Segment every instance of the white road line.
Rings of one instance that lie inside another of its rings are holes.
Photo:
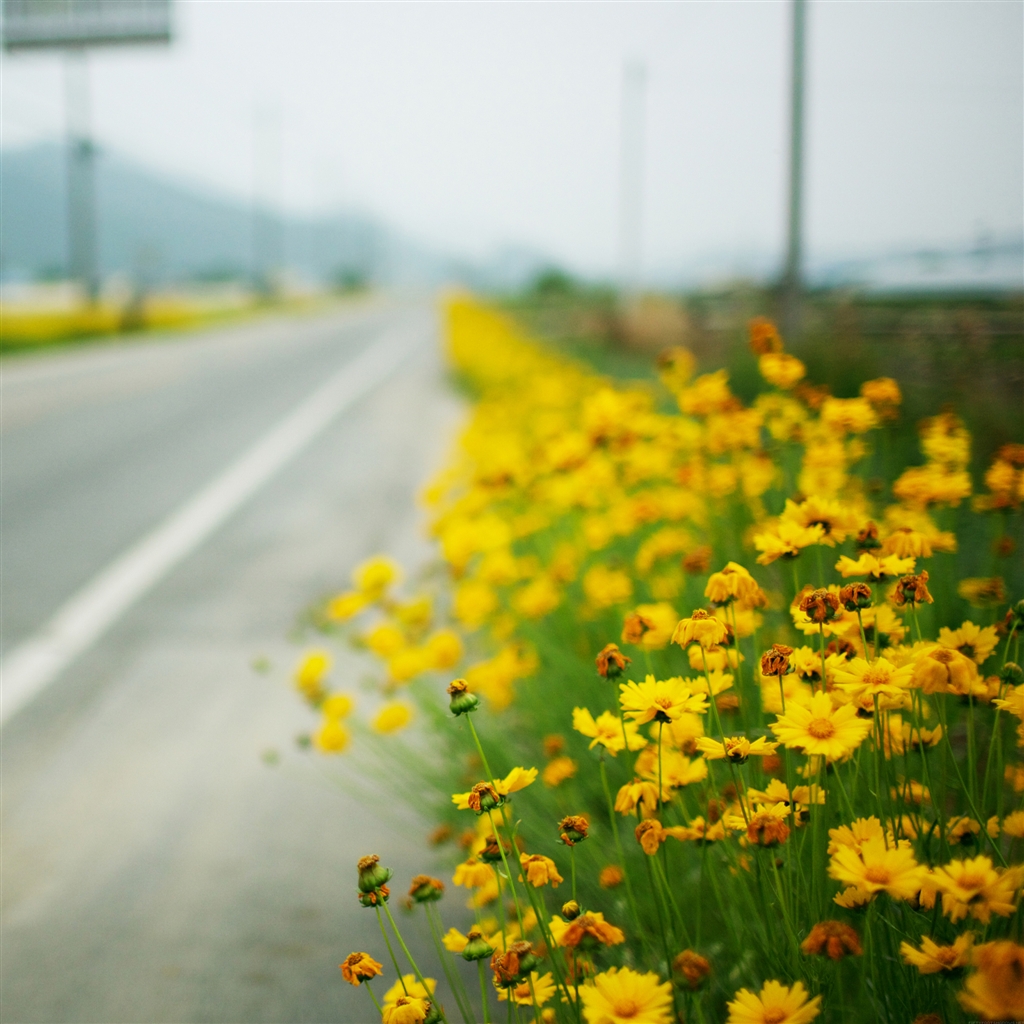
[[[372,345],[338,371],[198,493],[101,572],[65,604],[41,630],[8,653],[0,663],[0,724],[5,723],[59,675],[80,654],[88,648],[136,601],[188,555],[346,409],[395,372],[412,345],[408,334],[396,334]]]

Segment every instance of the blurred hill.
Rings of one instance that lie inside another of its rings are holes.
[[[546,262],[541,256],[519,249],[501,251],[482,264],[459,260],[419,244],[383,222],[361,214],[340,214],[315,218],[287,216],[257,221],[251,206],[191,183],[182,183],[142,167],[114,153],[100,149],[95,163],[100,266],[102,275],[123,274],[148,284],[240,280],[251,278],[258,265],[254,255],[254,238],[276,237],[277,262],[298,277],[319,284],[371,282],[386,285],[432,285],[455,279],[477,287],[518,288]],[[56,279],[64,276],[68,252],[66,149],[58,143],[47,143],[28,148],[0,150],[0,277],[6,281]]]

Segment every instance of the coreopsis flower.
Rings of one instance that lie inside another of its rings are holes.
[[[807,707],[787,704],[787,715],[779,717],[771,727],[773,731],[787,747],[796,747],[811,755],[823,755],[829,760],[839,760],[855,750],[871,731],[872,723],[857,716],[857,709],[852,705],[835,706],[827,693],[816,692]]]
[[[504,857],[513,857],[511,842],[504,837],[500,838],[491,832],[482,836],[482,845],[478,852],[478,856],[482,861],[493,864],[503,861]]]
[[[618,678],[624,671],[632,659],[622,654],[617,645],[609,642],[596,657],[597,672],[603,677],[611,679]]]
[[[624,933],[618,928],[605,921],[603,914],[599,912],[587,912],[581,914],[572,921],[566,921],[557,915],[553,916],[549,925],[550,931],[556,945],[567,948],[578,948],[584,951],[623,943],[625,939]]]
[[[653,721],[669,723],[679,718],[683,713],[692,712],[701,713],[707,710],[707,696],[695,691],[678,676],[665,680],[656,680],[653,675],[648,675],[643,683],[637,683],[631,681],[627,684],[620,684],[619,702],[625,717],[635,721],[638,725]]]
[[[788,499],[780,518],[780,522],[790,522],[802,528],[812,528],[819,525],[822,529],[822,535],[818,543],[831,547],[843,542],[856,531],[861,521],[860,517],[854,509],[834,499],[811,496],[798,503]]]
[[[791,390],[806,374],[806,368],[803,362],[795,357],[783,352],[768,352],[760,356],[758,363],[759,372],[766,382],[782,390]]]
[[[570,815],[562,818],[558,824],[559,838],[564,845],[573,846],[587,839],[589,834],[589,821],[584,815]]]
[[[708,765],[704,758],[689,758],[676,749],[664,749],[662,753],[660,772],[663,802],[671,799],[672,791],[707,779]],[[657,745],[651,744],[639,755],[635,768],[642,778],[654,784],[659,782],[659,771]],[[668,748],[668,737],[665,737],[665,747]]]
[[[685,555],[680,563],[684,572],[690,575],[703,575],[709,567],[713,552],[710,546],[702,545]]]
[[[839,611],[840,605],[839,596],[826,588],[816,588],[802,596],[798,607],[809,622],[820,624],[831,621]]]
[[[966,620],[958,629],[952,630],[944,627],[939,630],[938,642],[940,646],[957,650],[980,666],[986,661],[998,643],[998,634],[995,626],[980,627]]]
[[[384,1005],[382,1016],[382,1024],[424,1024],[431,1009],[431,1004],[428,1000],[412,996],[401,995],[393,1003]]]
[[[540,854],[528,854],[524,852],[520,854],[520,862],[528,882],[536,888],[546,885],[558,886],[564,879],[559,873],[553,860]]]
[[[821,423],[837,433],[858,434],[865,433],[878,425],[878,417],[872,405],[863,397],[843,399],[830,396],[822,402],[820,413]]]
[[[634,778],[631,782],[624,785],[619,790],[615,800],[614,809],[622,814],[633,814],[638,806],[643,817],[649,817],[655,813],[659,802],[659,796],[657,787],[655,783],[641,778]]]
[[[863,382],[860,388],[860,395],[869,402],[882,419],[894,419],[897,414],[897,407],[902,403],[902,394],[897,381],[889,377],[882,377]]]
[[[504,1001],[513,998],[516,1005],[529,1006],[542,1006],[549,1001],[556,991],[556,987],[551,972],[547,973],[542,976],[536,971],[531,971],[527,978],[509,987],[500,987],[497,993],[497,1000]]]
[[[1024,867],[1014,866],[1000,870],[994,867],[990,858],[980,855],[972,859],[952,861],[933,870],[930,881],[942,895],[943,913],[955,922],[961,920],[969,914],[986,925],[993,914],[1008,916],[1014,912],[1024,877]]]
[[[714,573],[710,576],[704,592],[713,604],[722,606],[737,602],[749,608],[763,607],[767,600],[761,588],[745,567],[731,560],[721,571]]]
[[[312,737],[313,746],[325,753],[341,753],[350,745],[350,734],[340,720],[336,718],[326,718],[319,729]]]
[[[577,901],[571,900],[562,905],[561,914],[565,922],[569,922],[573,921],[580,916],[581,909]]]
[[[920,974],[950,973],[964,970],[970,962],[974,935],[969,931],[958,936],[952,945],[939,945],[927,936],[922,936],[919,949],[905,941],[900,943],[900,953],[904,963],[917,968]]]
[[[625,572],[602,565],[594,565],[583,577],[582,585],[588,604],[595,609],[611,608],[628,602],[633,593],[633,581]]]
[[[378,855],[370,855],[360,859],[357,864],[358,876],[358,886],[361,892],[368,893],[385,885],[392,876],[392,870],[380,864]]]
[[[958,583],[957,593],[974,607],[981,608],[996,606],[1004,603],[1006,599],[1006,590],[1004,581],[1000,576],[990,578],[965,578]]]
[[[382,885],[368,892],[360,891],[356,893],[359,901],[362,906],[368,908],[378,907],[382,904],[388,902],[390,895],[390,888],[386,885]]]
[[[444,884],[440,880],[426,875],[421,874],[413,877],[410,887],[409,896],[414,902],[421,903],[434,902],[442,898],[444,891]]]
[[[861,956],[863,951],[857,932],[847,924],[834,920],[827,920],[815,924],[811,931],[801,944],[801,951],[807,955],[824,955],[837,962],[847,956]]]
[[[691,991],[696,991],[710,975],[711,969],[709,960],[690,949],[686,949],[674,958],[672,966],[675,973],[680,974]]]
[[[692,819],[688,826],[676,827],[665,830],[668,834],[680,841],[692,841],[700,845],[720,841],[727,837],[723,822],[719,820],[707,821],[702,815]]]
[[[1000,940],[975,947],[973,959],[975,970],[967,979],[964,989],[958,996],[961,1005],[969,1012],[979,1014],[983,1019],[991,1021],[1024,1019],[1024,947],[1009,940]]]
[[[381,964],[364,952],[352,952],[339,967],[345,980],[354,986],[358,986],[364,981],[382,974],[383,968]]]
[[[869,521],[858,529],[855,539],[855,546],[858,552],[862,553],[876,550],[881,547],[881,541],[879,541],[879,533],[877,525],[873,521]]]
[[[855,560],[843,555],[834,567],[844,578],[855,576],[868,576],[876,582],[912,573],[915,567],[915,560],[911,558],[901,558],[895,555],[886,555],[880,558],[868,553],[863,553]]]
[[[868,585],[861,583],[847,584],[840,589],[838,597],[840,602],[846,610],[852,612],[868,608],[872,602],[872,592]]]
[[[294,675],[295,686],[309,702],[315,703],[323,698],[323,689],[322,684],[332,665],[332,659],[328,652],[321,650],[311,650],[304,655],[296,667]]]
[[[1024,811],[1015,811],[1008,815],[1004,819],[1002,823],[1002,830],[1004,834],[1016,839],[1024,838]]]
[[[345,592],[337,595],[328,601],[325,611],[326,617],[332,621],[339,622],[348,620],[356,615],[368,606],[370,602],[364,594],[354,590],[354,592]]]
[[[496,935],[489,939],[477,928],[471,928],[467,934],[463,935],[453,927],[449,929],[442,941],[446,949],[461,956],[468,962],[484,959],[491,956],[500,937]]]
[[[844,668],[836,670],[833,675],[836,687],[848,696],[850,700],[857,701],[862,697],[870,698],[868,702],[876,697],[880,698],[901,700],[912,682],[913,665],[906,665],[898,668],[883,657],[876,658],[869,662],[862,658],[857,657],[846,663]]]
[[[479,707],[479,698],[469,691],[469,685],[466,680],[461,678],[453,681],[447,689],[450,700],[449,708],[453,715],[457,716],[474,711]]]
[[[917,659],[913,667],[912,685],[926,694],[937,693],[953,693],[978,696],[987,695],[987,687],[979,675],[975,662],[958,651],[944,647],[935,647]]]
[[[371,601],[378,600],[391,584],[399,580],[401,571],[395,562],[383,556],[377,556],[362,563],[352,571],[352,583],[358,591]]]
[[[865,819],[857,819],[850,826],[842,825],[829,830],[830,841],[827,852],[831,855],[841,848],[847,847],[858,851],[865,842],[875,839],[885,839],[885,834],[882,828],[881,823],[877,817],[872,816]]]
[[[780,644],[773,644],[771,648],[762,655],[760,665],[762,674],[766,676],[782,676],[793,671],[790,664],[789,658],[794,653],[794,649],[786,645]]]
[[[493,953],[490,965],[494,976],[495,987],[510,987],[528,975],[541,960],[534,952],[530,942],[522,940],[508,944],[504,950],[498,950]]]
[[[656,629],[656,623],[651,619],[637,612],[631,612],[625,618],[621,639],[623,643],[640,644],[646,634]]]
[[[767,530],[754,535],[753,542],[756,549],[761,552],[757,559],[758,564],[768,565],[780,558],[796,558],[804,548],[821,543],[824,536],[824,528],[819,524],[806,527],[789,520],[780,520]]]
[[[898,606],[909,604],[913,606],[925,603],[933,603],[934,600],[927,587],[929,576],[926,570],[918,574],[901,576],[897,581],[892,596],[892,601]]]
[[[382,734],[390,734],[406,728],[411,722],[413,715],[412,709],[404,702],[394,701],[387,704],[380,710],[371,723],[374,730]]]
[[[742,736],[724,737],[724,742],[720,742],[708,737],[699,738],[696,743],[697,748],[707,760],[726,759],[735,764],[744,764],[750,756],[766,756],[774,753],[779,744],[761,737],[752,740]]]
[[[607,889],[617,888],[623,881],[625,876],[622,868],[617,865],[607,865],[601,869],[598,880],[600,887]]]
[[[532,784],[538,776],[538,769],[517,767],[512,769],[503,779],[495,780],[494,784],[483,782],[476,784],[470,792],[452,795],[452,800],[458,809],[470,809],[479,814],[499,807],[508,796]]]
[[[981,823],[969,817],[961,815],[949,818],[946,823],[946,838],[950,845],[973,845],[981,831]]]
[[[821,995],[810,998],[802,982],[797,981],[790,988],[775,980],[765,981],[760,993],[756,994],[744,988],[737,992],[733,1001],[728,1001],[729,1015],[726,1024],[807,1024],[820,1014]]]
[[[578,769],[577,762],[570,757],[564,756],[555,758],[548,762],[541,774],[542,782],[550,788],[554,788],[575,775]]]
[[[671,984],[660,980],[657,974],[650,972],[641,974],[628,968],[612,968],[595,976],[592,985],[583,986],[580,991],[585,1024],[669,1024],[673,1020]]]
[[[894,555],[900,558],[927,558],[932,556],[934,550],[931,536],[906,526],[897,528],[882,542],[881,555]]]
[[[769,319],[765,317],[755,317],[749,321],[748,326],[750,348],[758,356],[771,352],[783,352],[783,346],[782,339],[775,324]]]
[[[666,831],[660,822],[654,818],[644,818],[636,827],[634,831],[635,837],[645,854],[652,856],[656,855],[660,846],[664,841],[667,835]]]
[[[729,635],[725,624],[704,609],[696,609],[689,618],[681,619],[676,626],[672,635],[672,642],[684,647],[697,642],[704,650],[724,643]]]
[[[436,980],[431,978],[424,978],[425,986],[419,982],[414,974],[410,973],[404,975],[385,992],[382,1001],[385,1007],[393,1005],[400,999],[406,996],[426,1000],[430,1000],[435,992],[437,984]]]
[[[851,910],[861,910],[874,899],[875,894],[862,889],[856,886],[850,886],[833,897],[833,902],[844,909]]]
[[[884,891],[894,898],[906,900],[913,898],[921,888],[927,869],[917,863],[912,849],[901,847],[887,847],[884,839],[874,837],[861,844],[859,851],[849,846],[841,846],[832,856],[829,868],[829,876],[853,886],[864,892],[873,893]]]
[[[780,803],[768,806],[758,805],[749,816],[749,820],[739,817],[739,821],[727,820],[725,824],[739,828],[745,827],[747,840],[751,843],[765,847],[774,847],[786,842],[790,834],[790,829],[785,819],[789,816],[789,808],[785,805]]]
[[[573,729],[585,736],[591,738],[590,750],[599,744],[613,756],[623,749],[626,740],[630,750],[640,750],[646,745],[646,741],[638,732],[638,725],[632,721],[625,722],[625,741],[623,735],[623,722],[609,711],[602,712],[595,720],[589,710],[577,707],[573,709]]]
[[[481,888],[495,881],[495,871],[491,865],[474,857],[470,858],[456,866],[453,878],[453,884],[469,888]]]

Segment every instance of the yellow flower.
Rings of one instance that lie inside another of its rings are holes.
[[[565,756],[555,758],[546,765],[541,776],[543,783],[550,788],[554,788],[575,775],[578,769],[577,763],[570,757]]]
[[[431,655],[425,647],[406,647],[393,654],[388,660],[388,672],[393,682],[404,683],[409,681],[418,675],[433,668]]]
[[[1002,823],[1002,830],[1004,834],[1014,838],[1024,838],[1024,811],[1015,811],[1008,815],[1004,819]]]
[[[675,749],[663,749],[660,769],[663,788],[662,800],[671,799],[671,791],[706,779],[709,770],[705,758],[690,759]],[[638,756],[636,763],[636,769],[645,780],[657,784],[659,768],[656,744],[652,744]],[[668,747],[670,737],[666,736],[664,746]]]
[[[516,612],[528,619],[540,619],[558,607],[561,600],[560,592],[554,582],[547,575],[541,575],[519,590],[512,599],[512,606]]]
[[[498,989],[497,996],[498,1001],[506,1001],[509,997],[509,992],[513,994],[516,1004],[527,1006],[533,1005],[542,1006],[549,1001],[556,991],[556,987],[551,972],[541,976],[537,971],[531,971],[529,980],[522,981],[510,988],[503,987]]]
[[[869,893],[884,891],[896,899],[911,899],[919,891],[927,869],[916,862],[913,850],[901,847],[886,847],[885,839],[873,838],[861,844],[859,851],[849,846],[841,846],[832,856],[828,873],[831,877]]]
[[[473,629],[483,624],[498,607],[498,598],[493,588],[486,583],[473,579],[468,579],[461,582],[455,590],[453,609],[455,616],[464,626]]]
[[[858,717],[856,708],[851,704],[835,708],[827,693],[816,692],[808,707],[787,705],[787,715],[779,717],[771,727],[773,731],[787,747],[797,747],[812,755],[823,755],[830,760],[838,760],[855,750],[871,731],[872,723]]]
[[[901,699],[912,680],[913,666],[909,665],[898,668],[882,657],[869,662],[862,658],[855,658],[834,673],[834,680],[839,689],[853,701],[858,701],[860,697],[874,698],[894,698]]]
[[[397,998],[393,1003],[383,1005],[382,1024],[421,1024],[426,1019],[430,1005],[429,1001],[421,998],[403,995]]]
[[[427,1000],[432,997],[437,985],[436,979],[424,978],[426,988],[417,980],[415,975],[410,973],[402,976],[400,980],[395,982],[385,993],[382,1002],[385,1007],[394,1005],[401,999],[407,996],[413,998]]]
[[[429,636],[426,642],[426,654],[432,668],[436,670],[444,670],[452,667],[460,661],[463,655],[463,646],[458,634],[451,630],[441,630]]]
[[[640,624],[639,637],[627,639],[626,628],[623,633],[623,642],[638,644],[643,650],[660,650],[668,644],[679,616],[673,607],[666,602],[638,605],[633,615],[627,617],[627,628],[632,623]]]
[[[569,922],[554,914],[549,924],[549,928],[556,945],[568,948],[577,948],[582,942],[585,946],[595,943],[608,946],[624,943],[625,939],[624,933],[618,928],[606,922],[601,912],[586,912]]]
[[[320,710],[326,719],[340,720],[346,717],[353,711],[354,701],[348,694],[338,692],[327,696],[321,705]]]
[[[854,560],[845,555],[840,557],[834,568],[845,578],[856,576],[868,576],[877,581],[896,577],[912,573],[916,564],[914,558],[901,558],[895,555],[887,555],[880,558],[868,553],[864,553]]]
[[[654,676],[648,675],[643,683],[620,684],[620,695],[619,700],[624,716],[640,724],[652,721],[669,723],[677,719],[685,712],[703,712],[707,710],[707,699],[704,694],[696,693],[678,677],[665,680],[655,680]]]
[[[499,794],[505,796],[523,789],[530,785],[537,779],[538,769],[534,768],[526,769],[522,767],[515,767],[502,779],[496,780],[495,787]]]
[[[980,1014],[983,1019],[992,1021],[1024,1019],[1024,947],[1008,940],[985,943],[975,948],[974,963],[976,970],[967,980],[964,991],[957,996],[961,1004],[968,1012]]]
[[[366,980],[382,974],[382,965],[364,952],[353,952],[348,956],[343,964],[339,965],[345,980],[351,984],[357,986]]]
[[[350,742],[350,736],[348,732],[338,719],[330,718],[325,721],[313,737],[313,743],[319,750],[325,753],[339,753],[345,750]]]
[[[626,603],[633,594],[632,582],[628,575],[619,570],[614,570],[602,565],[595,565],[585,574],[583,580],[583,587],[588,603],[596,609],[603,609]]]
[[[831,855],[841,848],[846,847],[859,851],[862,845],[869,840],[885,838],[880,822],[877,817],[872,816],[865,819],[857,819],[850,826],[842,825],[829,831],[830,840],[827,852]]]
[[[496,876],[493,867],[489,864],[479,861],[473,856],[456,866],[452,884],[469,888],[479,888],[495,881]]]
[[[673,1018],[671,986],[670,982],[661,982],[657,974],[650,972],[641,974],[630,969],[612,967],[608,971],[597,974],[592,985],[587,985],[580,989],[585,1021],[589,1024],[669,1024]]]
[[[991,654],[998,641],[996,626],[979,627],[966,620],[958,629],[952,630],[944,627],[939,630],[938,642],[940,646],[958,651],[979,665],[983,664]]]
[[[922,936],[920,950],[906,942],[901,942],[900,953],[905,964],[917,967],[920,974],[930,974],[961,969],[969,964],[974,936],[972,932],[966,932],[956,938],[952,945],[939,945],[927,936]]]
[[[896,406],[902,403],[902,395],[897,381],[889,377],[881,377],[863,383],[860,388],[861,396],[879,411],[883,411],[887,406]]]
[[[779,521],[790,522],[806,530],[820,525],[823,533],[818,543],[832,547],[844,541],[859,528],[861,518],[855,510],[834,499],[811,496],[798,504],[788,498]]]
[[[362,563],[353,570],[352,579],[354,586],[367,598],[372,601],[382,596],[389,586],[400,578],[400,570],[394,562],[386,557],[378,556]]]
[[[790,988],[775,980],[765,982],[759,994],[755,994],[744,988],[737,992],[734,1000],[727,1003],[730,1012],[726,1024],[807,1024],[819,1014],[820,995],[809,1000],[807,991],[802,982],[798,981]]]
[[[925,694],[951,692],[963,695],[983,696],[987,694],[987,688],[978,673],[975,662],[958,651],[939,646],[933,648],[919,658],[914,664],[912,682],[914,687],[920,688]]]
[[[364,609],[369,603],[365,595],[359,592],[347,592],[337,595],[329,601],[326,607],[326,616],[333,621],[344,621],[354,616]]]
[[[575,707],[573,711],[573,726],[574,730],[591,739],[589,750],[600,744],[613,756],[623,749],[624,744],[623,733],[623,724],[618,717],[607,711],[601,713],[595,721],[589,709]],[[625,723],[625,734],[628,741],[630,750],[638,750],[646,746],[646,741],[638,732],[638,725],[634,722],[629,721]]]
[[[772,742],[761,736],[752,741],[743,736],[725,737],[724,744],[706,736],[697,740],[696,745],[707,760],[727,759],[734,763],[743,765],[750,756],[766,756],[774,753],[779,742]]]
[[[1019,895],[1018,890],[1024,878],[1024,867],[1016,866],[1000,870],[994,868],[991,859],[985,856],[979,856],[972,859],[951,862],[934,870],[931,877],[934,887],[943,894],[943,911],[953,922],[961,920],[969,914],[986,925],[993,914],[1008,916],[1013,913]]]
[[[974,607],[981,608],[1002,604],[1006,598],[1006,590],[1004,581],[1000,576],[990,578],[965,578],[958,583],[957,590],[958,594]]]
[[[720,571],[710,575],[704,594],[716,605],[725,605],[735,601],[748,607],[762,606],[766,601],[764,594],[757,582],[743,566],[731,561]]]
[[[520,854],[520,862],[524,870],[526,878],[536,889],[547,884],[558,886],[563,880],[553,860],[540,854],[529,855],[524,852]]]
[[[864,433],[878,425],[878,417],[870,402],[865,398],[853,398],[845,399],[829,397],[823,401],[820,411],[820,418],[822,423],[837,432],[856,434]]]
[[[363,640],[368,648],[380,657],[387,659],[402,650],[406,645],[406,638],[401,630],[391,623],[382,623],[366,634]]]
[[[309,651],[303,656],[295,670],[294,678],[297,689],[309,700],[313,701],[318,700],[322,693],[322,682],[331,668],[332,660],[327,651],[317,649]]]
[[[639,805],[643,817],[649,817],[656,812],[658,801],[658,791],[655,783],[642,779],[636,778],[631,782],[622,786],[618,792],[614,806],[615,810],[622,814],[632,814]]]
[[[790,390],[805,376],[806,368],[800,360],[790,355],[780,352],[768,352],[760,356],[758,363],[759,371],[767,382],[782,390]]]
[[[782,557],[793,558],[800,554],[803,548],[822,543],[825,535],[824,528],[819,524],[805,527],[790,520],[782,519],[769,529],[754,535],[753,542],[756,549],[761,552],[757,560],[758,564],[768,565]]]
[[[703,609],[696,609],[690,618],[681,619],[676,626],[671,638],[673,643],[686,647],[692,643],[696,643],[706,650],[722,643],[728,638],[728,631],[724,623]]]
[[[390,734],[406,728],[412,720],[413,714],[412,709],[406,704],[402,702],[390,702],[384,706],[373,720],[372,725],[373,729],[382,734]]]

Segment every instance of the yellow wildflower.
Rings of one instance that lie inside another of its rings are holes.
[[[771,727],[773,731],[787,747],[797,747],[812,755],[823,755],[830,760],[839,760],[855,750],[871,731],[872,723],[858,717],[856,708],[850,704],[836,708],[827,693],[818,692],[814,694],[809,706],[787,705],[787,715],[779,717]]]
[[[807,1024],[820,1014],[821,995],[810,998],[802,982],[797,981],[790,988],[775,980],[765,981],[760,993],[756,994],[744,988],[737,992],[733,1001],[728,1002],[729,1015],[726,1024]]]
[[[900,952],[905,964],[917,967],[920,974],[933,974],[941,972],[950,972],[964,968],[970,963],[974,934],[970,932],[965,932],[956,938],[952,945],[939,945],[927,936],[922,936],[920,948],[916,948],[906,941],[900,943]]]
[[[596,720],[588,709],[578,707],[573,709],[573,728],[585,736],[591,738],[590,750],[600,743],[612,756],[622,750],[624,745],[623,732],[623,724],[618,717],[607,711],[601,713]],[[645,739],[639,735],[637,723],[628,720],[625,724],[625,734],[630,750],[638,750],[646,745]]]
[[[625,967],[621,968],[612,967],[608,971],[597,974],[592,984],[580,988],[585,1024],[668,1024],[673,1019],[671,986],[670,982],[661,982],[657,974],[650,972],[642,974]]]
[[[707,698],[703,693],[696,693],[679,677],[663,680],[655,680],[654,676],[648,675],[643,683],[620,684],[620,695],[619,700],[624,716],[640,724],[652,721],[667,723],[674,721],[685,712],[704,712],[707,708]]]

